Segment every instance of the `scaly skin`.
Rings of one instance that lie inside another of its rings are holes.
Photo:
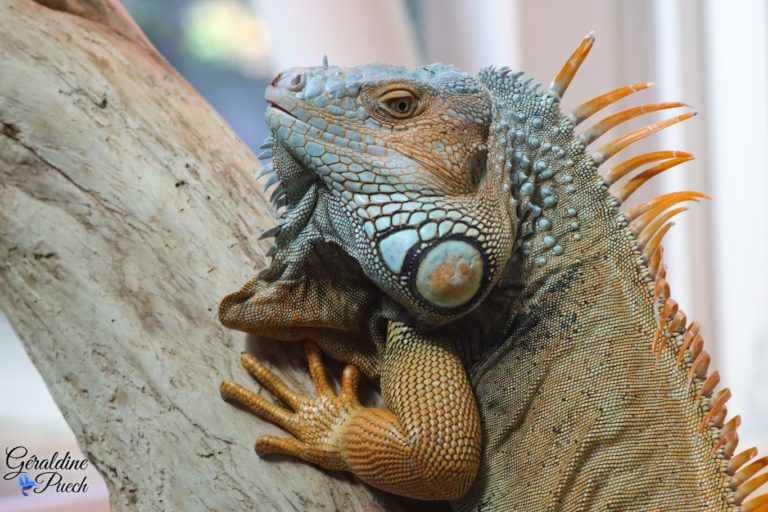
[[[710,375],[697,324],[689,324],[669,294],[659,243],[678,202],[704,196],[690,192],[666,195],[620,213],[619,206],[647,179],[692,157],[685,152],[657,152],[633,158],[599,176],[598,166],[627,144],[692,115],[685,114],[631,133],[588,154],[586,147],[614,125],[646,112],[683,106],[679,103],[661,103],[625,110],[576,135],[575,126],[602,107],[648,85],[636,83],[584,104],[565,117],[558,101],[593,43],[588,36],[545,92],[506,69],[484,69],[476,79],[442,64],[411,70],[386,66],[295,68],[279,74],[267,91],[267,121],[274,135],[261,157],[274,159],[266,169],[276,207],[282,209],[269,268],[221,303],[220,318],[227,326],[283,340],[310,340],[308,358],[318,398],[299,397],[250,355],[242,362],[252,375],[291,409],[284,409],[227,380],[221,392],[294,435],[295,439],[258,438],[257,451],[286,453],[329,469],[348,469],[373,486],[417,499],[452,499],[456,510],[499,511],[577,510],[768,511],[766,496],[741,503],[767,476],[754,474],[768,463],[749,450],[735,457],[737,418],[725,423],[727,390],[715,391],[717,374]],[[363,408],[356,400],[357,368],[380,384],[385,408]],[[338,397],[325,382],[319,350],[347,364]],[[611,193],[608,187],[639,166],[660,161]]]

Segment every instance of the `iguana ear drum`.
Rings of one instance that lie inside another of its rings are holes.
[[[487,271],[487,262],[479,249],[469,242],[459,239],[448,239],[440,242],[424,251],[420,254],[416,263],[416,271],[413,286],[416,292],[423,301],[439,309],[452,309],[459,308],[471,302],[481,290]]]

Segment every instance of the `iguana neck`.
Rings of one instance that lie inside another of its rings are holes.
[[[695,398],[696,390],[676,366],[671,350],[666,350],[657,364],[650,350],[655,328],[652,295],[641,291],[647,288],[646,277],[623,264],[632,256],[626,244],[607,244],[603,258],[590,258],[545,277],[539,290],[512,312],[514,319],[506,339],[472,368],[470,373],[484,423],[484,456],[489,459],[472,492],[462,503],[491,502],[501,510],[538,510],[529,506],[514,508],[524,497],[541,496],[541,503],[560,504],[562,510],[603,510],[609,503],[630,502],[650,508],[662,504],[670,510],[736,510],[727,503],[729,478],[723,470],[724,461],[713,456],[711,433],[694,434],[702,415],[702,404]],[[705,495],[702,489],[723,489],[720,496]]]

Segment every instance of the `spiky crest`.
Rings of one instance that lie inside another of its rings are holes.
[[[746,512],[768,511],[768,494],[763,494],[746,501],[751,494],[768,481],[768,473],[757,474],[768,465],[768,456],[757,459],[757,448],[751,448],[734,456],[738,441],[737,429],[741,422],[739,415],[726,422],[727,411],[726,404],[731,397],[731,391],[727,388],[716,389],[720,380],[719,372],[708,373],[711,357],[704,349],[699,324],[693,321],[686,326],[685,315],[670,295],[663,258],[662,238],[673,224],[667,221],[687,208],[672,208],[682,202],[710,197],[705,194],[685,191],[663,195],[629,208],[626,215],[638,245],[653,281],[653,291],[658,314],[658,326],[650,347],[658,360],[667,346],[674,353],[679,370],[687,373],[689,383],[697,388],[695,399],[701,402],[702,418],[695,432],[700,435],[707,430],[712,433],[712,454],[728,462],[725,471],[732,477],[730,486],[733,493],[733,503]],[[641,185],[662,172],[694,158],[689,153],[675,151],[657,151],[630,158],[605,173],[603,180],[609,187],[646,163],[664,161],[639,173],[619,187],[614,196],[622,204]],[[694,115],[689,112],[633,131],[603,146],[594,153],[593,159],[598,166],[606,160],[634,142]],[[686,105],[677,102],[651,104],[627,109],[604,119],[582,133],[581,140],[587,145],[593,142],[611,128],[642,113]],[[649,84],[638,84],[618,89],[588,101],[575,109],[568,117],[575,125],[585,120],[600,109],[635,91],[646,88]],[[555,98],[561,97],[593,43],[595,37],[590,33],[573,55],[579,54],[578,64],[574,67],[573,56],[565,63],[555,80],[562,85],[554,88]]]
[[[663,129],[695,116],[696,112],[687,112],[632,131],[605,144],[591,154],[591,164],[583,167],[591,170],[595,182],[611,191],[609,202],[625,220],[625,226],[637,242],[638,264],[644,267],[656,309],[657,327],[649,346],[658,363],[665,351],[669,352],[678,369],[695,391],[694,398],[699,404],[700,419],[694,435],[708,435],[711,442],[713,459],[724,461],[723,470],[731,477],[728,501],[746,512],[768,512],[768,493],[747,500],[750,495],[768,480],[768,472],[758,474],[768,463],[768,457],[757,459],[757,449],[752,448],[735,455],[738,439],[739,415],[726,422],[727,403],[731,396],[729,388],[716,389],[721,379],[717,372],[709,372],[711,357],[704,349],[699,323],[689,322],[675,300],[671,298],[663,257],[662,239],[673,225],[671,218],[686,210],[680,203],[712,198],[706,194],[694,191],[671,192],[628,207],[622,215],[617,209],[642,185],[663,172],[693,159],[693,155],[683,151],[654,151],[629,158],[601,174],[597,172],[604,162],[632,144]],[[505,68],[488,68],[480,72],[480,78],[493,92],[499,103],[498,110],[511,112],[507,119],[501,119],[495,127],[497,133],[509,132],[509,159],[502,158],[496,163],[510,173],[510,186],[516,199],[521,225],[518,250],[540,267],[547,263],[544,251],[535,254],[529,238],[543,235],[541,246],[555,254],[563,253],[559,243],[562,233],[546,234],[556,226],[546,217],[547,197],[554,203],[576,191],[572,175],[580,172],[572,160],[609,130],[644,113],[689,106],[680,102],[653,103],[627,109],[607,117],[575,136],[572,132],[575,127],[602,109],[631,94],[652,86],[650,82],[638,83],[614,90],[583,103],[563,118],[558,111],[559,102],[594,43],[594,35],[589,33],[558,72],[546,93],[540,93],[529,77],[521,79],[522,73]],[[580,237],[575,208],[562,208],[564,216],[575,218],[571,225],[574,239]],[[534,185],[539,187],[543,207],[533,203],[529,198],[537,190]],[[518,144],[534,150],[531,158],[523,151],[514,149]],[[549,129],[546,144],[538,132]],[[639,169],[637,173],[622,183],[618,183]],[[520,107],[525,101],[529,102],[526,108]]]

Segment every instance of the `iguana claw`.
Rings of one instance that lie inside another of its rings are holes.
[[[241,358],[242,365],[261,385],[286,404],[288,409],[272,403],[263,397],[232,381],[226,380],[220,385],[220,391],[224,399],[241,403],[253,413],[291,433],[296,438],[282,438],[271,436],[259,436],[254,446],[259,454],[280,453],[294,456],[327,469],[346,469],[341,452],[343,427],[351,416],[362,407],[357,399],[360,371],[353,365],[346,366],[343,372],[341,393],[337,395],[327,380],[320,350],[314,342],[308,342],[306,348],[309,370],[316,389],[316,398],[308,397],[295,392],[280,378],[268,369],[253,355],[244,353]]]

